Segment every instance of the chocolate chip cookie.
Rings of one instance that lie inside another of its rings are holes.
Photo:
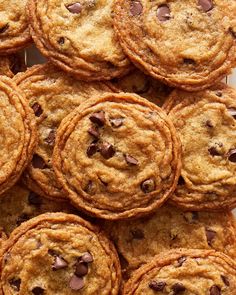
[[[90,295],[94,294],[113,295],[117,295],[119,290],[120,280],[120,267],[117,255],[113,245],[99,229],[88,222],[74,215],[59,213],[47,213],[39,216],[23,224],[13,232],[11,236],[5,245],[3,256],[1,258],[1,289],[3,295],[10,294],[21,294],[28,295],[35,294],[39,295],[46,294],[81,294]]]
[[[29,0],[28,11],[32,36],[37,46],[41,52],[60,68],[71,73],[80,79],[87,80],[108,80],[112,78],[120,76],[128,72],[131,66],[129,61],[124,54],[113,29],[112,22],[111,8],[113,1],[105,0],[106,1],[96,0],[82,0],[78,2],[67,0],[62,1],[60,0]]]
[[[114,7],[114,25],[121,44],[124,50],[132,61],[139,67],[154,77],[170,85],[192,91],[201,90],[214,84],[228,74],[236,64],[236,24],[235,20],[236,10],[236,2],[232,0],[175,0],[167,1],[159,0],[155,1],[149,0],[116,0]]]
[[[175,295],[184,294],[188,295],[193,294],[206,295],[230,295],[235,294],[236,282],[236,265],[234,261],[222,253],[211,250],[194,250],[180,249],[162,253],[157,256],[148,264],[136,271],[134,275],[127,283],[123,295],[137,295],[168,294]]]
[[[104,222],[103,227],[115,244],[119,254],[123,273],[123,277],[126,281],[134,271],[142,265],[148,262],[152,261],[153,257],[161,252],[175,248],[202,249],[213,249],[222,252],[236,259],[236,234],[235,219],[230,211],[216,213],[210,212],[197,212],[183,211],[168,204],[159,209],[152,215],[146,218],[142,218],[137,220],[113,222]]]
[[[0,143],[0,164],[1,168],[0,179],[0,194],[1,194],[14,185],[32,157],[33,151],[35,147],[37,135],[35,122],[33,113],[20,89],[15,84],[12,80],[4,76],[0,76],[0,132],[1,136]]]
[[[90,214],[104,219],[120,219],[140,216],[149,213],[162,205],[167,199],[176,187],[180,169],[180,144],[174,127],[166,115],[159,107],[136,95],[121,93],[119,94],[108,94],[104,96],[91,99],[84,103],[76,110],[63,120],[58,130],[53,155],[53,164],[58,180],[64,188],[73,204]]]
[[[210,89],[194,93],[190,93],[182,91],[177,91],[173,92],[165,106],[170,118],[174,124],[180,137],[182,144],[182,165],[181,176],[179,180],[177,189],[172,197],[173,202],[177,205],[192,210],[211,210],[233,208],[236,206],[236,140],[235,136],[236,132],[236,90],[224,84],[220,84]]]
[[[23,74],[19,74],[14,78],[19,87],[24,91],[31,107],[35,114],[37,120],[39,135],[39,144],[31,162],[24,174],[24,183],[33,191],[43,196],[59,199],[64,199],[65,197],[61,187],[56,180],[52,166],[51,159],[54,143],[57,128],[63,118],[75,108],[79,106],[81,102],[92,96],[111,91],[109,87],[100,82],[87,83],[75,80],[59,70],[48,64],[35,66],[31,68]]]
[[[25,11],[26,7],[27,0],[16,1],[14,0],[1,0],[0,3],[0,55],[4,55],[13,53],[24,47],[29,43],[30,43],[31,39],[28,27],[28,23]]]
[[[121,78],[114,78],[111,82],[114,87],[123,92],[135,93],[147,99],[153,103],[157,104],[158,106],[162,106],[162,105],[165,101],[171,92],[172,89],[166,85],[136,69],[130,73]]]

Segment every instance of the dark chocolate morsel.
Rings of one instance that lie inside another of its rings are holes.
[[[87,150],[87,156],[90,157],[94,155],[98,150],[98,147],[96,143],[91,143]]]
[[[213,230],[209,229],[205,229],[206,236],[207,240],[209,246],[211,246],[214,239],[216,235],[216,232]]]
[[[112,118],[114,119],[110,119],[110,120],[112,127],[117,128],[122,126],[123,124],[124,119],[122,118]]]
[[[211,0],[199,0],[198,2],[201,7],[202,7],[203,11],[207,12],[213,9],[213,1]]]
[[[33,157],[32,162],[32,166],[35,168],[41,169],[45,169],[46,167],[46,165],[42,157],[36,154],[34,154]]]
[[[155,291],[163,291],[166,285],[166,283],[161,281],[159,282],[158,282],[154,280],[149,283],[149,288],[150,288]]]
[[[44,293],[44,289],[40,287],[35,287],[32,289],[32,293],[35,295],[43,295]]]
[[[175,283],[172,287],[173,292],[174,290],[174,294],[172,295],[176,295],[180,293],[185,291],[186,289],[182,283]]]
[[[6,32],[9,28],[9,24],[8,24],[4,25],[4,26],[0,28],[0,34],[2,34]]]
[[[63,45],[65,42],[65,38],[64,37],[60,37],[57,42],[58,42],[59,45]]]
[[[144,181],[141,184],[141,188],[144,193],[149,193],[155,190],[155,181],[152,179],[148,179]]]
[[[88,129],[88,133],[94,137],[96,139],[98,139],[100,136],[98,128],[97,128],[93,126]]]
[[[167,21],[171,18],[170,14],[170,10],[168,6],[169,5],[164,4],[162,5],[160,5],[157,10],[157,17],[159,20],[159,21],[163,22]]]
[[[143,10],[143,7],[141,2],[136,0],[132,0],[130,6],[130,12],[132,16],[137,16],[141,14]]]
[[[40,117],[43,112],[42,108],[41,107],[38,103],[34,103],[31,108],[33,109],[35,116]]]
[[[115,154],[115,150],[112,144],[111,144],[107,142],[103,142],[103,144],[102,142],[99,148],[100,153],[105,159],[109,159],[113,157]]]
[[[48,145],[53,146],[55,142],[56,132],[55,130],[51,130],[48,135],[48,136],[45,140],[45,141]]]
[[[184,256],[183,256],[179,258],[178,261],[178,267],[181,267],[183,265],[187,258]]]
[[[220,287],[219,287],[215,285],[213,285],[210,289],[210,295],[221,295],[221,291]]]
[[[75,275],[73,275],[70,280],[69,285],[72,290],[77,291],[83,288],[85,284],[84,283],[83,278],[81,278]]]
[[[81,277],[85,276],[88,272],[88,264],[80,261],[79,260],[76,264],[75,275],[79,277]]]
[[[231,116],[235,119],[236,119],[236,109],[234,108],[229,108],[228,111]]]
[[[105,122],[105,112],[101,111],[101,112],[94,113],[89,117],[90,121],[96,124],[100,127],[104,126]]]
[[[233,163],[236,163],[236,149],[233,149],[229,151],[228,156],[228,160]]]
[[[53,263],[52,269],[55,270],[63,269],[67,267],[68,265],[68,264],[63,258],[59,256],[55,256],[54,265]]]
[[[20,290],[21,280],[20,278],[13,278],[9,280],[9,285],[10,283],[11,287],[17,291],[19,291]]]
[[[84,262],[85,263],[92,263],[94,260],[92,254],[91,254],[88,252],[84,253],[80,258],[80,260]]]
[[[184,64],[190,65],[194,65],[197,63],[192,59],[188,58],[184,58],[183,60]]]
[[[127,164],[136,166],[137,164],[138,166],[138,160],[131,156],[127,154],[124,155],[124,156]]]
[[[65,7],[72,13],[75,14],[79,14],[82,10],[82,5],[78,2],[71,4]]]
[[[221,278],[224,283],[226,286],[230,286],[230,284],[229,280],[226,276],[222,275],[221,274]]]

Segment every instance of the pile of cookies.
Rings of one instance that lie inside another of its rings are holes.
[[[67,295],[71,294],[102,295],[150,295],[154,294],[185,295],[236,295],[236,222],[231,212],[236,206],[236,90],[220,81],[236,66],[236,0],[82,0],[78,2],[69,0],[0,0],[0,240],[0,295]],[[19,51],[33,43],[48,60],[45,64],[35,65],[27,69]]]

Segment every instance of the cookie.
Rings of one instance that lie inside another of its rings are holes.
[[[167,1],[159,0],[155,1],[147,0],[116,0],[114,6],[114,25],[121,44],[124,50],[131,60],[139,67],[154,77],[172,86],[191,91],[201,90],[210,86],[221,80],[225,75],[229,74],[231,70],[236,64],[236,24],[235,20],[236,10],[236,4],[234,0],[179,0]]]
[[[37,294],[84,294],[86,295],[99,294],[110,295],[117,295],[119,290],[120,280],[120,267],[117,255],[113,245],[99,229],[88,222],[75,215],[60,213],[47,213],[39,216],[23,224],[14,231],[6,244],[1,260],[1,286],[2,294],[22,294],[26,295]]]
[[[134,271],[147,262],[151,262],[154,256],[164,251],[175,248],[202,249],[213,249],[222,252],[236,259],[236,234],[235,219],[230,211],[221,212],[217,213],[213,212],[197,212],[183,211],[168,204],[163,206],[152,215],[148,217],[130,221],[106,222],[103,225],[104,230],[108,233],[115,244],[119,254],[123,273],[123,277],[126,281]]]
[[[36,143],[37,135],[36,126],[33,113],[28,104],[22,92],[15,84],[12,80],[4,76],[0,76],[0,131],[1,135],[0,146],[0,164],[1,168],[0,181],[0,194],[4,193],[9,188],[14,185],[31,159]]]
[[[28,27],[28,22],[27,17],[25,12],[27,0],[18,1],[10,0],[1,0],[0,5],[0,55],[5,55],[9,54],[14,53],[28,45],[31,41],[30,33]]]
[[[136,69],[130,73],[121,78],[115,78],[111,80],[111,84],[117,89],[123,92],[135,93],[147,99],[151,102],[157,104],[158,106],[162,106],[165,101],[170,94],[172,89],[158,80],[154,79],[151,77]]]
[[[236,207],[236,141],[235,137],[236,127],[235,121],[236,117],[236,90],[222,83],[208,90],[192,93],[181,91],[174,91],[164,106],[175,126],[182,142],[182,165],[181,176],[176,190],[172,197],[172,201],[178,206],[192,210],[205,210],[230,209]]]
[[[128,72],[131,66],[129,61],[124,54],[113,29],[112,22],[111,7],[113,2],[108,0],[104,1],[88,0],[83,0],[79,2],[64,1],[58,0],[29,0],[28,10],[31,33],[35,43],[39,50],[57,66],[81,79],[90,81],[99,80],[106,80],[123,75]]]
[[[74,205],[92,215],[102,218],[115,220],[119,219],[142,216],[160,207],[167,199],[176,187],[180,169],[180,144],[174,128],[166,115],[160,108],[144,99],[135,95],[122,93],[118,94],[108,94],[104,96],[91,99],[83,104],[62,121],[57,133],[53,156],[53,165],[58,179]]]
[[[60,185],[57,183],[52,166],[51,159],[54,143],[56,131],[62,119],[82,102],[95,95],[99,95],[107,91],[111,91],[109,87],[100,82],[87,83],[81,81],[77,81],[50,65],[46,64],[32,67],[23,74],[19,74],[14,78],[19,87],[24,91],[31,107],[35,114],[37,121],[39,136],[39,143],[31,162],[24,174],[24,181],[27,186],[36,193],[46,197],[50,197],[55,199],[64,199],[65,196]]]
[[[137,270],[133,277],[128,281],[125,288],[124,295],[137,295],[168,294],[175,295],[179,294],[220,295],[230,295],[235,294],[236,282],[236,265],[234,261],[222,253],[211,250],[195,250],[179,249],[162,253],[154,258],[150,263]]]

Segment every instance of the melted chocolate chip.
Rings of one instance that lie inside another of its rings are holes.
[[[232,29],[234,28],[229,28],[229,31],[232,36],[232,37],[236,39],[236,32]]]
[[[105,112],[101,111],[101,112],[94,113],[89,117],[90,121],[96,124],[100,127],[104,126],[105,122]]]
[[[216,235],[216,232],[213,230],[209,229],[205,229],[205,231],[207,239],[208,245],[211,246],[214,239]]]
[[[124,119],[122,118],[113,118],[115,119],[110,119],[110,124],[111,122],[112,127],[117,128],[122,126],[123,124]]]
[[[207,12],[213,9],[213,4],[212,0],[199,0],[198,2],[201,7],[202,7],[203,11]]]
[[[95,139],[99,139],[100,136],[98,128],[97,128],[93,126],[88,129],[88,133],[94,137]]]
[[[48,136],[45,140],[45,141],[48,145],[53,146],[55,142],[56,132],[55,130],[51,130],[48,135]]]
[[[220,287],[219,287],[215,285],[213,285],[210,289],[210,295],[221,295],[221,291]]]
[[[174,294],[172,295],[176,295],[180,293],[185,291],[186,289],[183,284],[179,283],[175,283],[172,287],[172,289],[174,292]]]
[[[32,108],[34,112],[35,116],[40,117],[43,112],[42,108],[41,107],[38,103],[34,103],[32,106]]]
[[[163,291],[166,285],[166,283],[161,281],[159,282],[155,281],[151,281],[149,284],[149,288],[150,288],[155,291]]]
[[[130,229],[131,236],[132,234],[132,239],[140,240],[144,239],[144,234],[142,230],[138,229],[132,229],[131,231]]]
[[[18,226],[22,223],[29,220],[31,218],[26,214],[24,213],[20,215],[17,220],[16,223]]]
[[[236,119],[236,109],[234,108],[229,108],[228,111],[231,116],[235,119]]]
[[[214,126],[211,120],[207,120],[205,124],[207,126],[205,127],[213,128]]]
[[[77,3],[74,3],[70,5],[66,6],[66,7],[71,13],[75,14],[79,14],[82,10],[82,6],[79,2],[75,2]]]
[[[171,18],[170,14],[170,10],[168,6],[169,5],[164,4],[162,5],[160,5],[157,10],[157,17],[159,20],[159,21],[163,22],[167,21]]]
[[[223,95],[221,91],[217,91],[215,94],[219,97],[223,97],[221,96]]]
[[[95,143],[91,143],[87,150],[87,155],[88,157],[92,157],[98,150],[98,145]]]
[[[35,287],[32,289],[32,293],[35,295],[43,295],[44,293],[44,289],[40,287]]]
[[[236,163],[236,149],[233,149],[229,151],[228,156],[228,160],[233,163]]]
[[[192,59],[188,58],[184,58],[183,60],[184,64],[190,65],[194,65],[197,63]]]
[[[63,45],[65,42],[65,38],[64,37],[60,37],[57,42],[58,42],[59,45]]]
[[[42,157],[36,154],[34,154],[32,161],[32,166],[35,168],[41,169],[45,169],[46,167],[46,165]]]
[[[76,264],[75,275],[79,277],[81,277],[85,276],[88,272],[88,264],[80,261],[79,260]]]
[[[28,203],[31,205],[35,205],[33,206],[40,207],[42,204],[42,198],[40,196],[33,192],[30,192],[28,196]]]
[[[185,181],[183,177],[181,175],[178,180],[178,185],[185,185]]]
[[[218,156],[221,154],[217,151],[216,147],[212,147],[208,149],[208,151],[210,154],[210,155],[214,157],[214,156]]]
[[[155,190],[155,181],[152,179],[148,179],[144,181],[141,184],[141,190],[145,193],[149,193]]]
[[[70,280],[69,285],[71,289],[75,291],[79,290],[83,288],[85,284],[84,283],[83,278],[81,278],[75,275],[73,275]]]
[[[100,150],[99,148],[100,153],[105,159],[109,159],[113,157],[115,154],[115,150],[112,144],[111,144],[107,142],[103,142],[100,146]]]
[[[138,160],[131,156],[127,154],[125,155],[124,156],[127,164],[132,165],[138,165]]]
[[[85,192],[91,195],[94,193],[95,193],[95,188],[92,181],[90,179],[84,189]]]
[[[177,261],[178,261],[178,267],[181,267],[183,265],[187,258],[184,256],[180,257]]]
[[[4,25],[4,26],[0,28],[0,34],[5,33],[9,28],[9,24],[8,24]]]
[[[143,10],[143,7],[141,2],[139,1],[137,1],[133,0],[132,2],[131,0],[130,11],[131,15],[133,16],[137,16],[141,14]]]
[[[20,290],[21,280],[20,278],[13,278],[9,280],[9,283],[14,290],[19,291]]]
[[[84,262],[85,263],[92,263],[94,260],[92,255],[88,252],[84,253],[80,258],[80,260]]]
[[[59,256],[55,256],[54,264],[53,264],[52,268],[54,271],[57,270],[63,269],[67,267],[68,265],[68,264],[63,258]]]
[[[221,274],[221,278],[224,283],[226,286],[230,286],[230,284],[229,280],[226,276],[222,275]]]

